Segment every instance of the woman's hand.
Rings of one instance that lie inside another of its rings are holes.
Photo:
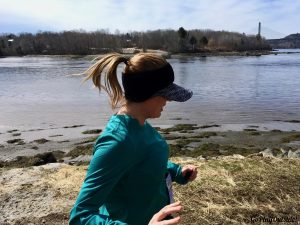
[[[183,166],[182,169],[182,174],[186,179],[188,181],[192,181],[196,179],[197,175],[197,170],[196,166],[192,165],[185,165],[187,166]]]
[[[148,225],[174,225],[179,223],[180,221],[180,216],[178,216],[174,218],[166,220],[164,220],[168,215],[169,217],[172,213],[176,213],[182,210],[182,207],[180,202],[176,202],[166,206],[153,216]]]

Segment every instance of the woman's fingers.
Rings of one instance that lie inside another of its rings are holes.
[[[169,225],[176,224],[180,221],[180,217],[176,217],[171,219],[165,220],[164,219],[168,216],[174,213],[176,213],[182,210],[181,202],[176,202],[166,206],[153,216],[149,224],[154,225]]]
[[[191,181],[195,180],[197,176],[197,168],[195,168],[192,173],[191,177],[190,178]]]
[[[172,204],[166,206],[157,213],[157,219],[160,221],[166,218],[167,216],[173,214],[171,213],[176,213],[180,211],[181,211],[182,207],[180,202],[176,202]]]
[[[174,225],[179,223],[181,218],[179,216],[172,219],[166,220],[160,222],[160,225]]]
[[[192,181],[196,179],[197,175],[197,167],[192,165],[187,165],[182,168],[182,173],[184,177],[187,177],[185,178],[189,181]]]

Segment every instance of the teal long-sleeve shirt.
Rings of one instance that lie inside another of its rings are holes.
[[[183,184],[188,183],[182,175],[180,166],[168,161],[169,150],[166,141],[147,121],[142,127],[137,120],[127,115],[113,115],[107,125],[105,129],[96,141],[94,148],[94,154],[89,166],[86,176],[76,201],[70,213],[70,218],[69,225],[147,225],[153,215],[169,203],[169,197],[165,181],[166,172],[169,172],[173,181]]]

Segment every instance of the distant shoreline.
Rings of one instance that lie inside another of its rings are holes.
[[[277,50],[272,50],[270,51],[266,50],[258,51],[260,50],[237,51],[217,51],[197,52],[177,53],[173,53],[165,51],[159,50],[149,50],[145,52],[153,53],[161,55],[166,58],[171,58],[192,57],[203,57],[228,56],[260,56],[264,55],[291,54],[295,54],[300,53],[300,51],[287,51],[281,52]],[[0,58],[19,57],[67,57],[75,59],[83,59],[92,60],[96,58],[97,57],[101,57],[110,53],[99,53],[101,54],[89,55],[74,55],[70,54],[62,55],[47,55],[43,54],[39,55],[35,55],[13,56],[1,56]],[[119,53],[121,54],[129,57],[135,54],[140,53],[138,52],[136,53]]]

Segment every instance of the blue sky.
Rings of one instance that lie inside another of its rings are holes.
[[[268,38],[280,38],[292,33],[300,33],[300,0],[190,0],[83,0],[0,0],[0,33],[11,33],[46,31],[57,31],[81,29],[88,31],[107,29],[113,34],[117,29],[121,32],[136,31],[143,31],[159,29],[177,29],[182,26],[186,29],[205,29],[235,31],[240,33],[253,34],[257,33],[258,22],[262,22],[262,35]]]

